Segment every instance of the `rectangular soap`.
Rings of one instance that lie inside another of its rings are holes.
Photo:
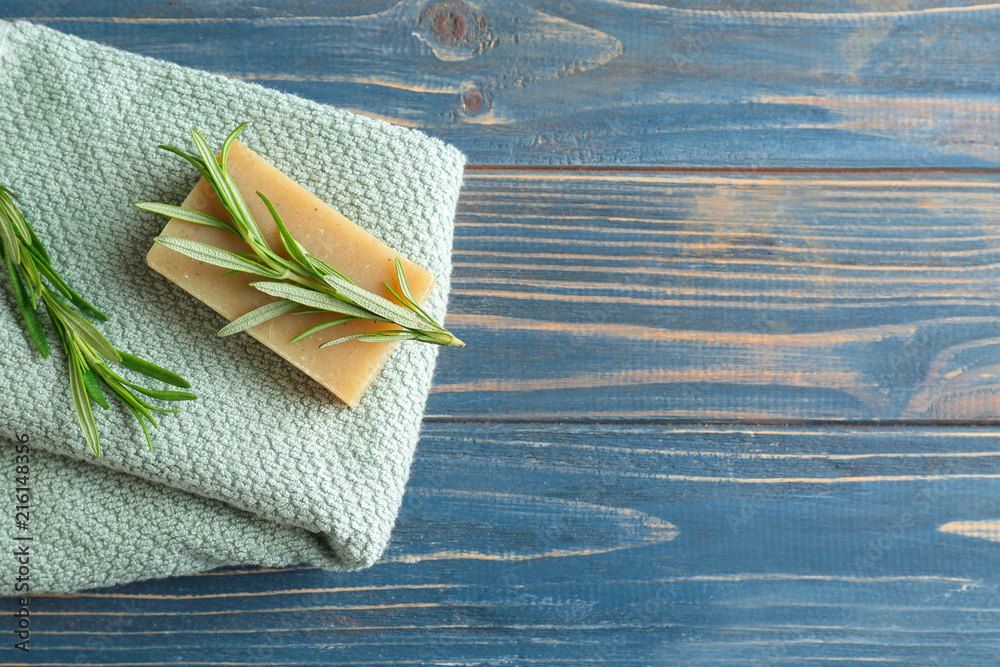
[[[399,256],[415,300],[424,305],[434,284],[433,276],[340,214],[240,142],[234,142],[228,155],[227,168],[271,248],[286,256],[270,213],[255,192],[260,191],[272,202],[293,237],[311,254],[335,268],[367,290],[391,299],[382,282],[398,287],[394,260]],[[361,342],[354,340],[321,349],[320,343],[345,335],[393,328],[391,324],[355,321],[327,328],[293,344],[288,341],[306,329],[338,316],[330,314],[286,314],[246,330],[249,334],[321,384],[349,406],[356,406],[399,342]],[[154,243],[146,258],[149,266],[231,321],[275,299],[251,287],[248,283],[267,279],[246,274],[223,275],[228,270],[195,260]],[[237,253],[250,250],[236,235],[224,230],[171,219],[161,235],[196,240]],[[202,177],[181,205],[224,219],[230,219],[208,182]]]

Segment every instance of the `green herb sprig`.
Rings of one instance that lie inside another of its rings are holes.
[[[152,443],[145,421],[159,428],[150,412],[180,412],[151,405],[133,392],[164,401],[178,401],[198,398],[191,392],[150,389],[124,379],[108,366],[111,361],[141,374],[177,387],[190,388],[189,383],[171,371],[115,348],[87,318],[100,321],[108,320],[104,314],[81,297],[54,269],[47,251],[17,207],[14,194],[0,185],[0,260],[5,261],[11,285],[31,339],[43,358],[51,356],[48,340],[37,311],[43,303],[67,358],[70,389],[77,418],[93,456],[101,456],[100,441],[92,409],[92,401],[105,409],[111,408],[101,387],[106,388],[128,408],[139,422],[150,448]],[[67,305],[59,293],[74,307]]]
[[[248,123],[244,123],[227,136],[218,158],[200,131],[190,131],[199,155],[192,155],[171,146],[159,147],[179,155],[191,163],[208,182],[231,218],[231,222],[192,209],[160,203],[144,202],[135,204],[138,208],[196,224],[223,229],[235,233],[250,248],[248,253],[237,254],[198,241],[162,236],[154,238],[156,243],[192,258],[227,269],[232,273],[247,273],[269,279],[251,283],[256,289],[278,299],[243,315],[220,330],[218,336],[232,335],[284,314],[334,313],[337,317],[301,332],[289,342],[296,342],[323,329],[354,320],[366,320],[396,325],[381,331],[348,335],[324,342],[320,348],[355,339],[365,342],[412,340],[447,346],[464,346],[463,342],[431,318],[413,297],[399,258],[395,262],[399,291],[383,283],[398,303],[361,288],[345,275],[307,252],[290,234],[275,208],[262,192],[256,193],[266,205],[277,228],[287,259],[270,247],[226,167],[230,147]]]

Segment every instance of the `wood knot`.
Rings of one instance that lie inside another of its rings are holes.
[[[463,110],[467,113],[474,114],[483,109],[486,99],[483,93],[478,88],[472,88],[463,92],[461,101]]]
[[[433,18],[433,32],[441,42],[451,45],[457,45],[465,42],[467,27],[465,16],[460,12],[451,10],[437,12]]]
[[[489,33],[489,28],[486,18],[481,12],[460,0],[442,0],[428,6],[422,13],[418,23],[427,32],[440,44],[450,47],[473,47],[474,52],[479,52],[492,45],[493,40]]]

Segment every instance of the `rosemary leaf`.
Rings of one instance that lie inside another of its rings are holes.
[[[107,321],[107,316],[95,307],[90,304],[77,294],[52,268],[42,246],[27,246],[27,255],[31,256],[38,271],[83,314],[88,317],[101,321]]]
[[[16,266],[21,264],[21,245],[14,230],[13,223],[10,219],[5,210],[0,209],[0,243],[9,262],[11,262]]]
[[[178,375],[153,363],[122,351],[117,350],[121,360],[120,363],[125,367],[151,378],[156,379],[176,387],[185,388],[190,388],[191,384]]]
[[[31,261],[23,261],[18,270],[23,273],[23,280],[27,285],[25,288],[29,294],[30,304],[33,309],[37,309],[40,295],[32,286],[40,284],[39,272],[36,266]]]
[[[29,231],[31,240],[29,244],[25,247],[28,249],[37,251],[40,255],[44,262],[48,264],[51,260],[44,246],[38,238],[30,224],[25,221]]]
[[[424,325],[411,311],[355,285],[344,281],[337,276],[330,275],[322,278],[335,289],[337,293],[345,296],[359,306],[375,314],[384,319],[408,328],[422,329]]]
[[[355,283],[342,273],[321,260],[307,253],[306,257],[309,267],[315,275],[321,277],[325,275],[333,275],[337,276],[343,280],[355,285]]]
[[[388,285],[386,285],[387,289],[400,301],[418,313],[423,319],[437,327],[443,329],[420,305],[414,297],[411,291],[402,266],[401,260],[398,257],[394,258],[397,275],[397,279],[402,293],[402,298]]]
[[[136,207],[147,211],[164,215],[173,218],[196,224],[223,229],[234,233],[235,231],[232,225],[221,219],[202,212],[187,208],[165,204],[148,202],[135,203]]]
[[[23,316],[30,336],[36,347],[43,358],[48,358],[50,354],[48,342],[35,308],[29,299],[25,285],[17,269],[9,258],[6,263],[17,301]]]
[[[96,328],[93,324],[68,307],[54,294],[50,292],[43,293],[43,298],[51,316],[57,317],[67,323],[68,327],[74,335],[100,355],[116,362],[120,362],[120,357],[117,351],[111,344]]]
[[[412,332],[404,331],[383,331],[359,336],[358,340],[365,342],[381,342],[416,339],[418,335]]]
[[[231,252],[219,249],[213,246],[193,240],[172,237],[158,236],[154,241],[167,248],[178,252],[194,259],[220,267],[270,278],[282,278],[280,274],[262,265],[243,258]]]
[[[97,374],[88,366],[81,370],[83,381],[88,393],[98,405],[105,409],[111,409],[102,391],[99,383]]]
[[[121,383],[114,382],[109,385],[122,400],[127,405],[131,406],[155,428],[160,428],[150,413],[151,406],[147,403],[132,393]]]
[[[343,343],[352,340],[361,338],[365,334],[353,334],[349,335],[346,335],[339,338],[322,343],[319,347],[323,348]]]
[[[267,246],[259,230],[255,224],[246,224],[247,220],[253,221],[252,216],[236,185],[216,160],[216,156],[201,133],[195,130],[191,130],[191,134],[208,175],[207,179],[215,191],[224,207],[231,212],[236,212],[233,216],[234,225],[241,233],[252,238],[262,246]],[[235,130],[233,134],[237,134],[242,131],[242,127]]]
[[[130,410],[140,425],[150,450],[153,449],[152,441],[148,430],[143,420],[143,416],[130,404],[126,403],[126,407]]]
[[[101,454],[99,437],[90,404],[90,400],[80,368],[77,364],[70,360],[69,367],[69,375],[71,392],[78,421],[83,431],[85,439],[93,455],[98,458]]]
[[[394,261],[397,275],[397,279],[402,293],[411,306],[417,303],[412,294],[401,263],[397,256]]]
[[[97,309],[77,295],[68,297],[73,305],[86,316],[93,318],[100,321],[107,321],[107,317],[104,313]]]
[[[198,398],[195,393],[171,390],[154,390],[123,380],[123,384],[147,396],[161,400],[168,401],[178,401],[193,400]],[[175,409],[170,411],[177,412]]]
[[[153,390],[128,381],[118,375],[105,364],[98,364],[98,372],[105,381],[111,383],[118,383],[133,389],[148,396],[162,400],[173,401],[192,400],[198,397],[193,393],[173,390]]]
[[[13,203],[13,201],[6,198],[0,198],[0,211],[10,220],[12,228],[15,233],[19,235],[22,242],[26,245],[32,244],[32,234],[26,222],[20,212]]]
[[[264,305],[245,314],[224,327],[216,334],[220,337],[225,337],[248,329],[300,307],[299,303],[284,298]]]
[[[294,301],[300,304],[346,315],[352,315],[365,319],[373,319],[372,313],[350,303],[339,300],[325,293],[291,284],[279,282],[255,282],[250,284],[257,289],[269,295]]]
[[[298,342],[314,333],[339,324],[358,319],[357,317],[348,316],[328,321],[312,327],[292,338],[289,342],[294,343]]]
[[[185,159],[194,166],[204,178],[209,179],[209,175],[202,161],[197,157],[186,153],[174,147],[166,145],[159,145],[158,148],[174,153]]]
[[[308,261],[304,251],[298,243],[292,237],[277,211],[268,198],[262,193],[258,191],[256,194],[260,197],[267,207],[278,230],[281,241],[292,260],[301,266],[308,266]],[[315,277],[322,277],[319,274]]]
[[[244,122],[229,134],[224,142],[221,152],[220,163],[223,165],[227,164],[229,152],[233,143],[249,123],[250,122]]]
[[[418,338],[417,334],[406,331],[384,331],[386,332],[366,333],[362,333],[349,335],[323,343],[319,347],[326,347],[357,339],[362,342],[389,342],[403,340],[412,340]]]
[[[121,395],[125,403],[130,406],[156,429],[159,430],[159,425],[146,407],[146,403],[131,393],[121,388],[125,394]]]

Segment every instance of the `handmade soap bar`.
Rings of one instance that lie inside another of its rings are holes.
[[[294,238],[311,254],[336,268],[366,290],[391,298],[382,283],[397,286],[394,258],[400,257],[414,298],[423,306],[434,284],[433,276],[383,243],[304,189],[250,149],[235,141],[229,153],[227,167],[270,246],[284,254],[273,219],[256,192],[260,191],[271,201]],[[249,329],[248,333],[321,384],[350,406],[355,406],[399,343],[373,343],[354,340],[321,349],[319,344],[344,335],[387,329],[394,325],[359,320],[327,328],[291,345],[288,341],[309,327],[338,317],[328,314],[286,314]],[[248,285],[264,278],[244,274],[224,276],[226,269],[203,263],[154,243],[146,258],[148,265],[231,321],[275,299]],[[162,231],[162,235],[196,240],[235,252],[248,252],[248,247],[236,236],[228,231],[171,219]],[[203,177],[181,205],[229,220],[229,216]]]

